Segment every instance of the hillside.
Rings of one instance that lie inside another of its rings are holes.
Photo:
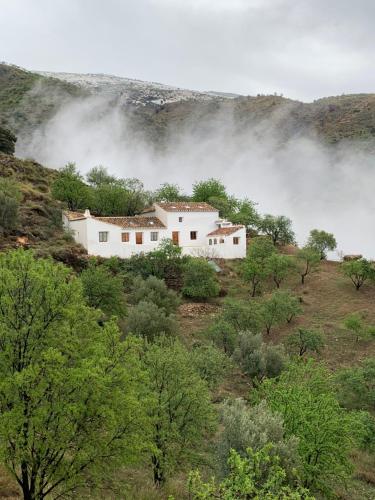
[[[161,146],[168,138],[171,130],[178,133],[188,127],[202,136],[213,127],[231,122],[236,130],[244,130],[259,127],[258,135],[270,129],[278,132],[281,141],[300,135],[317,136],[326,143],[335,144],[343,140],[356,142],[360,148],[367,147],[375,149],[375,94],[345,95],[320,99],[310,103],[304,103],[279,96],[269,95],[229,97],[225,94],[196,92],[158,84],[106,75],[89,75],[50,73],[32,73],[13,66],[1,64],[0,69],[0,121],[22,138],[52,117],[56,111],[68,101],[91,95],[101,96],[109,100],[109,106],[117,108],[127,116],[131,130],[146,137],[150,141]]]
[[[369,324],[375,324],[375,313],[373,305],[375,287],[374,283],[366,283],[358,292],[341,272],[339,263],[323,261],[316,272],[307,277],[306,284],[302,286],[298,275],[292,271],[280,288],[290,290],[298,297],[302,307],[302,313],[289,324],[276,325],[270,335],[263,334],[266,344],[282,344],[288,335],[300,327],[320,329],[324,335],[325,345],[320,354],[314,356],[323,361],[333,373],[341,368],[355,366],[367,357],[375,356],[375,341],[371,339],[356,341],[352,334],[343,326],[344,319],[349,313],[360,312]],[[23,195],[18,224],[13,233],[0,235],[0,252],[20,245],[34,249],[39,256],[52,255],[57,261],[62,261],[80,271],[87,261],[84,250],[71,241],[70,236],[64,233],[61,224],[61,204],[51,197],[51,184],[56,177],[56,172],[30,160],[21,160],[3,153],[0,157],[0,177],[12,178],[18,183]],[[240,261],[220,261],[221,271],[218,275],[221,289],[226,293],[226,297],[217,297],[203,303],[184,298],[177,310],[178,336],[182,343],[189,347],[207,344],[210,340],[208,329],[224,309],[226,298],[250,302],[249,285],[243,279]],[[128,488],[125,498],[148,499],[165,499],[170,494],[176,498],[187,498],[185,485],[187,470],[174,475],[163,489],[154,488],[148,461],[138,468],[120,469],[118,480],[126,480]],[[374,468],[374,454],[360,450],[354,450],[351,455],[355,468],[347,489],[343,487],[337,492],[338,498],[360,500],[374,498],[375,485]],[[217,409],[227,397],[239,397],[248,398],[253,386],[248,378],[238,367],[233,366],[211,396]],[[0,469],[0,497],[19,498],[16,483]],[[215,443],[215,436],[202,444],[204,458],[202,466],[212,473],[213,448]],[[274,284],[270,281],[264,284],[264,297],[274,290]],[[109,490],[103,493],[106,498],[121,498]],[[125,289],[129,286],[130,275],[125,275]],[[282,251],[294,252],[293,246]],[[130,311],[133,304],[127,304]]]
[[[50,191],[51,185],[57,174],[55,170],[48,169],[31,160],[23,160],[0,153],[0,178],[4,177],[14,180],[20,189],[22,194],[17,227],[10,233],[0,233],[0,251],[21,246],[35,249],[38,255],[44,256],[49,255],[74,267],[80,266],[85,260],[85,253],[83,249],[74,243],[70,237],[65,234],[62,227],[61,208],[60,203],[52,199]]]

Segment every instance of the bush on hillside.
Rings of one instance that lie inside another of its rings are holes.
[[[127,321],[127,328],[129,333],[143,337],[151,341],[162,334],[169,335],[176,333],[177,329],[177,323],[173,315],[167,315],[165,311],[152,302],[141,301],[135,306],[130,309]]]
[[[215,270],[204,259],[192,258],[186,263],[184,268],[182,293],[187,297],[199,300],[205,300],[211,297],[215,297],[219,296],[220,286],[216,278]]]
[[[250,332],[241,332],[238,337],[237,346],[233,354],[233,359],[252,380],[256,386],[266,378],[277,377],[282,371],[285,365],[286,359],[285,353],[282,345],[275,345],[263,343],[261,334],[254,335]]]
[[[14,154],[15,150],[15,144],[17,140],[16,136],[9,130],[5,128],[1,127],[0,128],[0,152],[11,155]]]
[[[87,269],[83,270],[80,277],[83,285],[84,293],[90,306],[100,309],[107,315],[116,315],[120,317],[124,316],[126,311],[125,304],[125,300],[122,281],[120,277],[114,276],[102,265],[97,266],[92,263]]]
[[[18,187],[15,183],[10,180],[6,178],[0,178],[0,231],[7,231],[14,230],[17,224],[18,220],[18,215],[19,207],[22,196],[20,191]]]
[[[146,280],[139,276],[136,276],[133,281],[129,296],[129,302],[132,304],[137,304],[142,301],[151,302],[155,304],[160,308],[164,310],[167,315],[168,315],[176,311],[180,301],[175,291],[168,289],[164,281],[154,276],[149,276]]]

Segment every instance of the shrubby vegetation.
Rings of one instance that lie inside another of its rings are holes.
[[[111,470],[120,464],[135,462],[148,438],[143,385],[146,376],[139,360],[137,343],[130,338],[120,343],[118,329],[112,321],[101,327],[97,324],[98,313],[85,304],[80,281],[72,276],[68,269],[49,260],[36,260],[32,252],[18,251],[0,254],[0,367],[2,383],[0,389],[0,448],[2,460],[14,476],[22,490],[25,499],[39,499],[48,495],[59,496],[104,479]]]
[[[283,347],[282,345],[275,345],[263,343],[261,334],[254,335],[250,332],[242,332],[238,335],[237,346],[233,354],[233,358],[239,365],[242,369],[252,380],[254,385],[258,385],[266,378],[270,378],[277,377],[282,371],[284,367],[286,359]]]
[[[185,459],[195,452],[201,444],[203,435],[212,430],[215,418],[213,407],[210,401],[210,395],[206,381],[201,377],[187,350],[179,341],[162,338],[145,348],[144,363],[150,377],[150,388],[153,399],[151,406],[152,433],[151,437],[153,445],[151,454],[154,482],[159,485],[164,483],[168,475],[177,467],[182,465]]]
[[[0,232],[14,230],[18,221],[18,214],[20,202],[22,198],[22,195],[16,183],[10,179],[4,178],[0,178]]]
[[[279,413],[283,419],[287,436],[296,436],[299,441],[298,449],[302,464],[302,478],[304,486],[313,490],[320,491],[324,495],[332,495],[332,484],[340,480],[345,480],[349,475],[352,469],[349,458],[351,446],[352,421],[340,406],[335,394],[332,377],[328,371],[322,366],[311,361],[307,363],[297,363],[289,365],[288,369],[282,372],[278,379],[267,379],[258,390],[259,399],[265,398],[272,411]]]
[[[239,398],[232,401],[225,401],[222,410],[222,424],[224,429],[220,436],[219,442],[217,446],[218,464],[220,474],[225,476],[229,472],[228,463],[228,458],[232,449],[236,451],[241,457],[246,457],[249,447],[256,453],[271,443],[270,455],[279,456],[280,464],[287,473],[287,478],[291,484],[295,484],[295,471],[300,465],[298,451],[298,439],[293,436],[286,438],[282,418],[278,415],[271,412],[264,400],[257,406],[249,406],[243,399]]]
[[[83,287],[83,291],[89,305],[92,307],[100,309],[108,316],[115,315],[122,317],[125,315],[125,297],[123,291],[123,283],[120,276],[113,276],[109,270],[104,266],[97,266],[94,261],[81,273],[81,280]]]
[[[289,486],[287,479],[287,472],[281,467],[279,457],[272,454],[272,445],[268,444],[256,453],[250,448],[248,448],[246,457],[242,458],[236,451],[232,450],[228,459],[228,465],[229,471],[228,475],[218,486],[213,479],[210,483],[204,483],[198,471],[190,473],[188,484],[190,494],[194,500],[213,500],[218,498],[229,499],[241,498],[246,499],[248,498],[278,500],[313,500],[307,489],[300,486]]]
[[[193,259],[189,259],[185,265],[183,273],[183,280],[182,293],[187,297],[200,300],[204,300],[209,298],[218,296],[220,289],[216,276],[215,270],[209,264],[206,260],[197,258]]]
[[[24,498],[38,500],[46,493],[57,497],[68,493],[84,499],[96,485],[118,495],[148,497],[148,479],[163,489],[152,495],[201,498],[292,498],[333,497],[351,475],[353,458],[371,464],[375,450],[374,433],[374,362],[370,357],[342,370],[341,352],[349,344],[353,358],[362,359],[364,347],[371,349],[373,313],[367,300],[372,294],[373,264],[363,259],[340,263],[344,276],[331,288],[350,295],[349,279],[360,286],[369,282],[366,293],[358,295],[353,312],[341,306],[332,292],[325,316],[317,308],[316,282],[312,272],[323,269],[319,283],[327,287],[327,275],[340,266],[321,262],[336,243],[329,233],[313,230],[305,248],[281,248],[295,239],[287,217],[259,216],[252,201],[231,197],[222,183],[212,178],[194,185],[193,199],[209,202],[233,222],[246,225],[252,237],[245,261],[224,263],[219,274],[204,259],[181,256],[181,249],[165,239],[155,251],[127,258],[87,259],[84,255],[77,266],[73,256],[64,257],[78,272],[23,251],[0,254],[0,428],[0,451],[2,460],[24,490]],[[176,185],[165,184],[151,194],[136,179],[117,179],[100,166],[92,169],[84,179],[73,164],[50,176],[56,179],[53,193],[74,211],[88,207],[98,214],[135,214],[154,200],[192,200]],[[204,479],[214,471],[219,480],[206,483],[197,471],[191,473],[187,492],[183,487],[187,471],[198,466]],[[21,211],[18,226],[15,218],[8,228],[12,239],[18,233],[25,213]],[[67,238],[52,251],[57,259],[66,251],[65,244],[75,245]],[[6,182],[9,198],[19,196],[18,185]],[[114,478],[125,478],[126,490],[116,491]],[[310,359],[310,355],[329,360],[330,369]],[[287,323],[303,312],[295,327]],[[328,314],[334,309],[338,310],[333,322]],[[353,332],[353,342],[344,342],[349,333]],[[24,197],[30,188],[21,184]],[[138,491],[140,481],[147,492]],[[54,208],[60,221],[57,201]]]

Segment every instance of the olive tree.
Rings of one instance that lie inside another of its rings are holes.
[[[286,291],[277,290],[261,302],[261,320],[268,335],[270,333],[272,328],[285,322],[291,322],[294,317],[302,311],[298,298],[291,294],[290,292]]]
[[[260,220],[258,227],[261,232],[270,237],[274,245],[282,245],[293,244],[295,240],[295,234],[292,229],[292,221],[288,217],[284,216],[274,216],[269,214],[265,214]]]
[[[177,330],[177,323],[174,315],[167,315],[164,309],[160,308],[153,302],[141,301],[129,310],[127,321],[127,330],[132,334],[143,337],[149,340],[153,340],[162,334],[171,335],[175,334]]]
[[[357,291],[362,287],[365,282],[375,277],[375,270],[373,264],[369,261],[363,258],[361,259],[343,262],[341,265],[342,267],[342,271],[345,276],[349,277],[355,287]]]
[[[312,229],[310,233],[308,240],[307,245],[317,251],[320,255],[320,259],[322,260],[326,258],[327,251],[332,251],[336,249],[337,245],[336,239],[333,234],[322,230]]]
[[[321,261],[319,253],[315,249],[306,246],[297,251],[296,257],[297,267],[299,273],[301,277],[301,283],[304,284],[306,276],[316,271],[319,265],[320,259]]]
[[[238,337],[237,346],[233,354],[233,359],[252,380],[254,385],[257,385],[266,378],[275,377],[279,375],[283,369],[286,361],[283,345],[275,345],[263,343],[261,334],[254,335],[250,332],[241,332]]]
[[[231,448],[239,453],[241,457],[246,457],[246,450],[249,448],[257,452],[270,442],[273,446],[271,454],[279,457],[281,465],[287,473],[288,479],[294,480],[293,470],[299,468],[298,441],[294,436],[285,437],[285,431],[283,421],[280,415],[272,413],[265,401],[261,401],[258,405],[250,406],[241,398],[236,398],[238,399],[225,401],[222,408],[221,422],[223,426],[223,430],[219,437],[217,448],[217,452],[220,471],[225,474],[229,471],[227,462]]]
[[[279,288],[281,284],[294,268],[294,262],[290,256],[274,253],[268,257],[266,263],[266,268],[269,274],[272,278],[277,288]]]
[[[180,302],[179,298],[176,292],[170,289],[166,286],[165,281],[154,276],[149,276],[146,280],[139,276],[136,276],[133,280],[128,298],[131,304],[137,304],[142,301],[151,302],[155,304],[160,308],[164,310],[167,315],[171,314],[175,312]]]
[[[318,330],[302,328],[298,328],[298,330],[291,334],[287,339],[287,346],[293,351],[297,351],[298,355],[302,356],[308,352],[316,353],[319,354],[324,346],[324,339],[322,333]]]

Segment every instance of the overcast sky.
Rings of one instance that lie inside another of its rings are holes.
[[[259,93],[282,93],[286,96],[307,101],[323,96],[347,93],[375,92],[375,0],[369,0],[0,0],[0,59],[29,69],[86,73],[106,73],[152,81],[157,81],[191,89],[224,91],[253,95]]]

